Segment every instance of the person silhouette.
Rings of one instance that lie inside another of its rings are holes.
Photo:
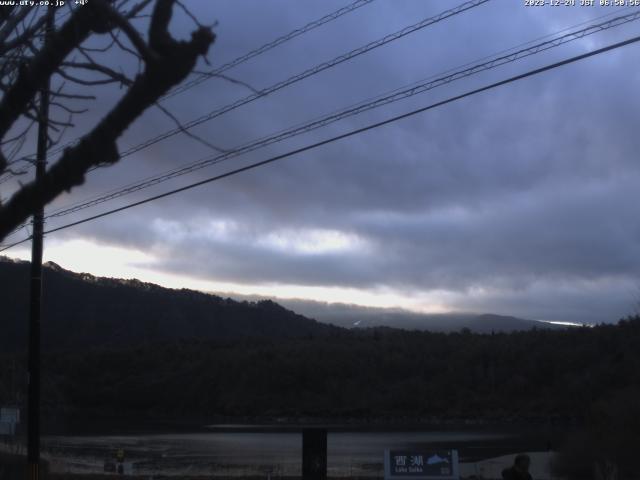
[[[124,464],[125,454],[123,449],[119,448],[116,453],[117,467],[117,473],[121,475],[125,474],[124,473]]]
[[[530,457],[525,454],[518,454],[514,460],[514,464],[510,467],[502,471],[502,476],[503,480],[532,480],[532,476],[529,472],[530,462]]]

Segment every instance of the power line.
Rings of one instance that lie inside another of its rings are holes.
[[[202,74],[197,78],[183,84],[166,94],[163,98],[166,99],[182,93],[242,63],[266,52],[292,39],[338,18],[359,8],[372,2],[374,0],[357,0],[352,3],[304,26],[278,38],[226,63],[219,67],[208,72]]]
[[[418,22],[386,36],[309,69],[251,95],[219,108],[184,125],[180,128],[173,129],[128,149],[120,154],[120,158],[124,158],[185,130],[197,126],[254,101],[311,76],[333,67],[414,32],[481,5],[491,0],[471,0],[431,17],[426,18]],[[237,156],[238,147],[222,154],[222,156]],[[99,167],[93,167],[88,171],[93,171]]]
[[[21,240],[2,247],[1,249],[0,247],[0,252],[3,252],[12,248],[28,241],[32,239],[32,234],[24,239]]]
[[[169,98],[182,93],[196,86],[209,79],[213,78],[234,67],[251,59],[267,52],[286,42],[337,19],[362,7],[374,1],[375,0],[357,0],[345,6],[288,33],[279,37],[232,60],[208,72],[203,73],[197,78],[177,87],[163,96],[160,100]],[[48,151],[51,155],[61,152],[66,148],[77,143],[80,140],[77,138]],[[11,165],[22,161],[28,161],[36,154],[31,154],[10,162]],[[22,173],[25,173],[32,167],[28,165]],[[0,184],[4,183],[7,179],[0,178]]]
[[[416,83],[402,89],[397,89],[385,95],[368,102],[360,103],[312,121],[251,142],[214,157],[208,157],[159,175],[135,182],[92,199],[53,211],[47,218],[64,216],[164,182],[206,167],[242,155],[295,136],[301,135],[355,115],[423,93],[427,91],[490,69],[528,57],[598,32],[640,19],[640,11],[622,16],[530,46],[492,59],[486,62],[475,64],[460,70],[451,70],[447,75],[430,77],[421,83]]]
[[[140,148],[134,151],[127,151],[122,154],[121,157],[127,156],[151,145],[166,138],[170,137],[178,133],[183,131],[183,128],[178,128],[174,131],[166,132],[164,133],[168,136],[158,139],[157,139],[148,145],[143,146]],[[66,148],[71,146],[75,144],[79,141],[79,138],[75,138],[77,139],[71,140],[51,150],[50,153],[53,154],[59,153],[65,149]],[[267,92],[265,93],[266,88],[265,90],[264,88],[258,95],[254,98],[244,103],[235,106],[229,110],[228,111],[232,110],[238,107],[256,99],[268,95],[274,91]],[[35,154],[30,154],[32,155],[27,155],[18,159],[13,161],[12,163],[17,163],[23,161],[27,161],[31,159],[34,155]],[[484,0],[480,1],[476,0],[475,1],[471,1],[466,3],[475,3],[470,8],[472,8],[479,5],[479,4],[484,3],[489,1],[491,0]],[[199,122],[192,125],[188,126],[184,128],[188,129],[200,124],[201,123],[208,120],[203,120],[197,119],[193,121],[195,122]],[[205,77],[210,78],[215,77],[215,76],[220,74],[220,72],[215,73],[213,72],[209,72],[202,75],[207,76]],[[0,184],[4,183],[6,181],[10,178],[12,178],[11,174],[10,176],[4,179],[0,178]],[[162,98],[168,98],[174,95],[174,94],[173,92],[169,92]],[[31,168],[33,168],[31,166],[27,166],[21,173],[26,173]],[[453,14],[446,17],[454,15],[468,9],[468,8],[464,8],[458,12],[453,13]],[[201,83],[205,80],[194,79],[192,82],[196,82]],[[229,64],[234,63],[233,67],[234,66],[240,63],[242,62],[233,63],[236,61],[232,60]],[[277,89],[283,88],[288,85],[284,85],[280,87]],[[256,50],[256,51],[260,50],[265,46],[263,45],[264,46],[257,49]],[[302,78],[300,78],[295,81],[299,81],[303,79]],[[253,55],[249,58],[252,58],[257,55]],[[182,91],[175,93],[176,94],[178,93],[182,93]],[[368,1],[369,2],[374,0],[372,0],[365,0]],[[443,18],[437,21],[443,20],[445,19]],[[287,38],[288,35],[283,36]],[[293,35],[295,36],[291,38],[293,38],[298,35]],[[225,69],[225,70],[229,68],[232,68],[230,67],[226,68]],[[413,31],[406,33],[412,33]],[[214,112],[212,112],[208,115],[210,115]],[[313,74],[318,73],[317,71]],[[459,7],[461,6],[457,7],[455,8],[461,8]],[[343,61],[347,60],[346,58],[345,60],[341,60]],[[478,5],[475,5],[476,2]],[[190,85],[192,83],[190,82],[189,82]],[[425,20],[429,20],[431,19],[427,19]],[[408,27],[406,28],[410,28],[412,27]],[[244,100],[246,99],[242,99],[240,100]],[[226,111],[223,113],[227,113]],[[218,116],[220,115],[216,115],[214,116]],[[295,32],[290,32],[292,33],[296,32],[294,31]],[[451,11],[446,11],[449,12]],[[328,15],[329,16],[332,14]],[[315,22],[310,22],[313,23]],[[323,22],[326,23],[328,22]],[[282,43],[284,42],[279,42]],[[384,42],[387,43],[389,42]],[[372,47],[375,48],[377,47]],[[364,53],[366,52],[361,52]],[[272,87],[267,87],[270,88]],[[226,107],[221,107],[224,108]],[[135,148],[137,147],[132,147]]]
[[[182,172],[187,173],[221,161],[219,156],[212,160],[201,159],[197,161],[161,174],[148,177],[93,197],[78,204],[62,207],[54,211],[52,215],[59,216],[66,214],[67,210],[80,206],[90,206],[101,202],[102,198],[107,200],[130,193],[130,189],[151,181],[155,184],[155,179],[168,174],[173,178]],[[430,80],[451,73],[490,58],[491,62],[495,61],[497,56],[508,53],[513,54],[520,54],[528,50],[520,48],[554,36],[580,26],[614,15],[618,12],[612,12],[565,28],[552,34],[546,35],[487,56],[435,75],[419,82],[414,83],[407,87],[403,87],[352,105],[345,109],[336,111],[333,114],[363,105],[369,101],[376,100],[382,97],[397,93],[412,87],[418,87],[426,80]],[[563,43],[583,37],[587,35],[632,21],[637,20],[639,14],[619,16],[609,21],[591,25],[581,30],[570,33],[552,41],[556,42],[560,39],[565,38]],[[276,135],[285,133],[302,126],[308,126],[310,123],[302,123],[288,129],[279,131],[268,137],[263,137],[252,142],[235,148],[221,157],[225,156],[261,142],[265,142],[272,139]],[[539,48],[551,42],[543,42],[542,44],[534,45],[530,49]],[[316,117],[312,122],[326,118],[326,116]],[[622,11],[633,10],[629,6]],[[476,64],[475,68],[479,71],[473,73],[479,73],[480,70]],[[135,191],[139,188],[134,188],[131,191]],[[552,46],[559,46],[559,43]]]
[[[465,98],[530,77],[588,58],[626,46],[640,41],[640,36],[636,36],[626,40],[532,70],[449,98],[409,112],[402,114],[315,143],[242,167],[175,189],[101,213],[45,231],[45,234],[52,233],[88,222],[185,191],[281,160],[304,152],[390,124]],[[30,239],[28,238],[3,248],[0,252],[25,242]]]
[[[329,60],[263,89],[210,112],[183,125],[179,128],[172,129],[130,148],[122,153],[119,157],[124,158],[168,138],[225,114],[238,108],[326,70],[336,66],[405,36],[486,3],[491,0],[470,0],[451,9],[446,10],[436,15],[423,20],[384,37]]]

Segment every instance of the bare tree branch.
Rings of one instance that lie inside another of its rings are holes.
[[[179,119],[163,106],[159,102],[155,102],[155,106],[159,109],[175,123],[177,127],[182,133],[198,142],[219,153],[225,153],[229,151],[213,144],[207,141],[186,129],[179,120]]]
[[[206,54],[215,37],[210,28],[199,28],[193,32],[189,41],[177,41],[169,34],[169,25],[175,0],[157,0],[154,7],[149,32],[149,47],[154,55],[145,55],[144,71],[138,74],[124,95],[109,113],[87,134],[76,144],[66,148],[58,161],[50,167],[40,182],[32,182],[23,186],[8,202],[0,207],[0,240],[27,219],[35,209],[46,204],[63,192],[83,183],[87,171],[93,167],[115,163],[119,158],[116,141],[136,119],[170,89],[184,80],[194,68],[199,57]],[[94,0],[83,8],[76,10],[69,21],[53,36],[51,43],[56,47],[53,53],[51,48],[41,50],[31,63],[20,75],[28,80],[27,86],[11,88],[0,102],[0,139],[17,116],[24,113],[37,87],[43,83],[38,75],[50,75],[61,67],[66,56],[86,39],[91,30],[79,19],[89,22],[92,30],[101,32],[108,27],[103,18],[97,21],[95,13],[104,13],[102,0]],[[53,58],[42,58],[46,52]]]
[[[54,97],[64,98],[68,99],[77,100],[94,100],[97,98],[93,95],[76,94],[72,94],[61,92],[51,92],[51,95]]]
[[[64,67],[78,68],[84,70],[88,70],[101,73],[109,77],[113,81],[118,82],[124,85],[131,85],[133,82],[133,80],[118,72],[104,65],[102,65],[96,62],[89,63],[87,62],[65,62],[61,65]],[[59,73],[64,70],[60,69]]]
[[[92,26],[98,22],[95,7],[105,0],[96,0],[86,6],[90,8],[76,9],[69,21],[64,24],[58,32],[51,32],[51,40],[48,45],[35,55],[28,65],[20,65],[17,79],[6,92],[0,102],[0,138],[3,138],[12,125],[28,108],[29,104],[39,89],[43,87],[45,82],[59,66],[67,55],[89,35],[92,30]],[[0,153],[0,172],[6,165],[6,161]]]
[[[129,19],[138,18],[139,13],[143,10],[150,4],[152,0],[143,0],[137,4],[128,12],[124,15],[125,17]]]
[[[4,44],[14,31],[19,24],[21,22],[27,17],[31,10],[28,6],[24,6],[17,12],[13,12],[8,16],[3,25],[0,29],[0,43]]]
[[[108,12],[110,20],[127,35],[132,44],[143,58],[146,62],[157,60],[155,52],[147,46],[147,44],[135,28],[131,24],[128,20],[112,7],[107,4],[106,11]]]
[[[39,18],[37,22],[28,28],[24,30],[21,34],[14,38],[9,41],[0,43],[0,55],[4,55],[8,51],[18,47],[20,45],[29,39],[34,37],[37,31],[41,30],[44,26],[47,20],[47,15],[44,15]]]

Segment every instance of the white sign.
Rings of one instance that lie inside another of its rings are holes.
[[[458,454],[457,450],[421,450],[408,451],[402,450],[385,450],[385,480],[402,480],[406,479],[421,480],[459,480],[459,471]]]

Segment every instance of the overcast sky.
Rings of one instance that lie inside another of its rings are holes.
[[[632,45],[454,103],[282,161],[47,237],[45,257],[71,269],[104,275],[140,278],[170,286],[407,308],[413,310],[490,312],[546,320],[581,322],[611,322],[636,311],[640,299],[639,132],[640,45]],[[526,7],[523,0],[495,0],[400,39],[195,128],[194,133],[223,148],[230,148],[592,19],[634,11],[613,7]],[[461,3],[451,0],[375,0],[369,4],[225,73],[260,89]],[[48,222],[50,227],[96,213],[417,108],[491,82],[638,34],[640,22],[634,22],[366,113],[83,212]],[[215,23],[218,37],[201,69],[215,67],[349,3],[345,1],[228,1],[186,0],[200,22]],[[84,186],[57,200],[50,209],[67,205],[215,153],[184,135],[178,135],[122,160],[117,166],[92,172]],[[246,87],[217,78],[163,102],[184,123],[251,93]],[[158,110],[149,111],[120,141],[121,151],[174,126]],[[70,138],[93,123],[123,91],[106,89]],[[178,11],[172,29],[183,37],[195,26]],[[114,51],[109,60],[115,64],[132,65],[123,55]],[[27,259],[27,248],[16,248],[6,253]]]

